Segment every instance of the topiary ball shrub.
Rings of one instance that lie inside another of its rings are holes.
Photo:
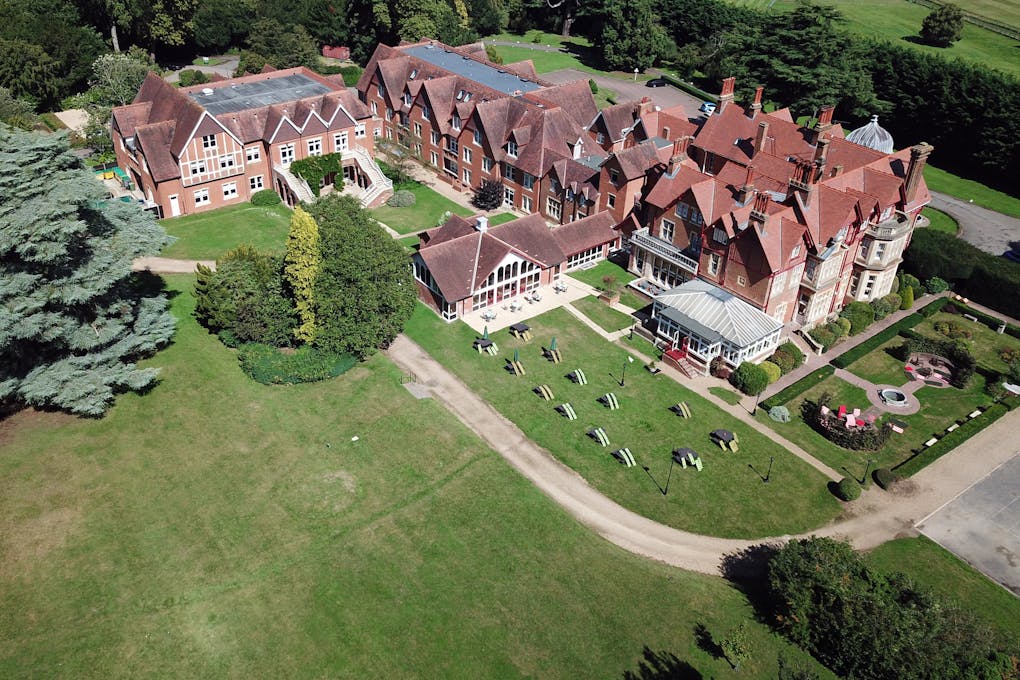
[[[900,476],[891,470],[886,468],[878,468],[873,473],[873,479],[878,486],[884,490],[888,490],[895,483],[900,480]]]
[[[732,373],[729,379],[732,385],[745,394],[753,396],[761,393],[769,385],[769,377],[765,370],[760,366],[751,362],[745,361],[738,366],[736,370]]]
[[[768,383],[771,384],[776,382],[781,377],[782,373],[781,369],[777,364],[770,361],[765,361],[760,364],[760,366],[768,377]]]
[[[937,294],[945,291],[949,289],[949,283],[945,280],[939,277],[933,277],[924,282],[924,286],[930,294]]]
[[[398,208],[410,207],[416,204],[416,197],[414,193],[408,190],[398,190],[386,202],[387,206]]]
[[[836,497],[843,501],[849,502],[855,500],[861,496],[861,488],[857,480],[851,477],[845,477],[834,485],[833,492]]]
[[[253,194],[250,200],[252,205],[261,207],[277,205],[281,203],[281,198],[275,191],[269,190],[262,190]]]

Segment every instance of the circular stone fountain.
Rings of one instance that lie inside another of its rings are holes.
[[[882,400],[886,405],[894,407],[904,407],[908,405],[908,400],[906,394],[899,390],[891,388],[886,388],[879,391],[879,394]]]

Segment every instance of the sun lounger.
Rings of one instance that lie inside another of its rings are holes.
[[[837,417],[842,419],[846,416],[847,412],[847,407],[844,405],[839,405],[837,412]]]

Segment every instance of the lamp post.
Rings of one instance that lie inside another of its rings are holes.
[[[774,457],[770,455],[770,462],[768,470],[766,475],[763,481],[768,484],[770,480],[771,471],[774,461]]]
[[[862,485],[866,482],[870,468],[876,461],[873,459],[868,459],[866,469],[863,477],[860,482]]]
[[[753,409],[751,413],[752,416],[756,415],[756,412],[759,404],[760,396],[760,391],[759,393],[755,395],[755,400]]]
[[[628,356],[626,361],[623,364],[622,374],[620,383],[621,387],[625,387],[625,380],[627,364],[629,363],[633,363],[634,360],[632,356]]]
[[[636,66],[633,71],[634,75],[634,81],[636,82],[637,77],[639,70]]]
[[[668,490],[672,473],[673,467],[675,463],[675,459],[671,455],[671,463],[667,478],[667,482],[665,488],[662,492],[664,496],[668,494]]]

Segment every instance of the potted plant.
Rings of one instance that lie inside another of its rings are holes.
[[[620,296],[620,286],[618,281],[614,275],[607,275],[602,278],[602,286],[600,290],[599,299],[611,306],[619,302]]]

